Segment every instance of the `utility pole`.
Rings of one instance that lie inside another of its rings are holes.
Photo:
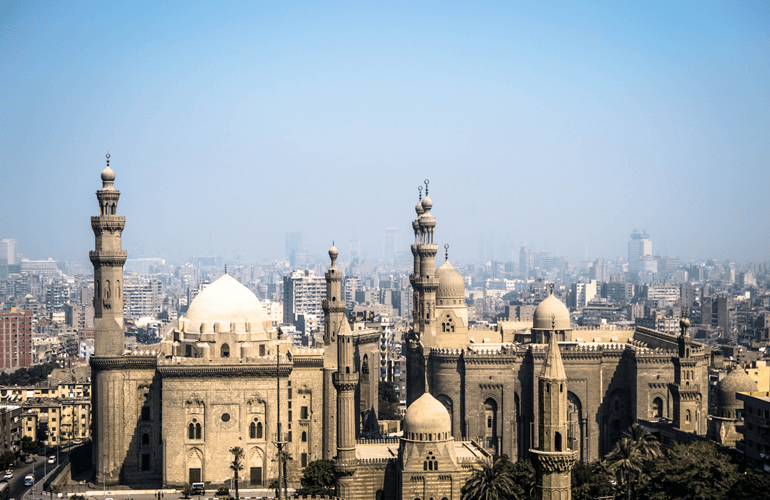
[[[278,484],[276,498],[280,500],[283,498],[281,491],[283,480],[282,453],[283,445],[287,443],[283,438],[281,430],[280,411],[280,348],[281,330],[279,329],[277,334],[278,342],[276,345],[276,358],[277,362],[276,366],[277,396],[276,400],[277,406],[277,431],[274,443],[277,448],[278,480]]]

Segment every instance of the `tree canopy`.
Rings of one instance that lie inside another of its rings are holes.
[[[0,386],[30,386],[46,380],[48,376],[57,366],[54,361],[49,363],[35,365],[28,368],[20,368],[11,373],[0,373]]]
[[[497,500],[512,499],[519,500],[525,498],[522,494],[523,489],[514,482],[513,473],[521,473],[521,469],[516,469],[507,456],[497,456],[480,460],[473,472],[461,489],[462,500]]]
[[[638,498],[653,500],[686,499],[711,500],[738,499],[729,495],[730,490],[740,478],[737,465],[732,463],[729,456],[719,451],[716,444],[704,441],[695,441],[689,444],[676,444],[663,455],[654,461],[647,481],[638,489]]]
[[[383,420],[401,420],[401,415],[399,409],[399,398],[392,382],[380,381],[378,387],[378,419]]]
[[[302,488],[294,493],[297,495],[333,495],[335,490],[335,479],[331,461],[326,459],[320,459],[311,462],[306,466],[303,472],[303,476],[300,480]]]

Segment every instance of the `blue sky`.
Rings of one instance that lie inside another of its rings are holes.
[[[88,216],[97,214],[95,194],[108,150],[122,196],[118,212],[128,217],[123,245],[131,255],[163,256],[175,261],[212,253],[248,262],[283,257],[286,231],[301,231],[309,252],[322,254],[335,239],[344,259],[349,241],[357,239],[368,258],[380,258],[385,228],[399,227],[407,250],[419,184],[429,177],[439,244],[449,243],[453,260],[477,260],[480,234],[512,235],[515,248],[526,245],[579,259],[624,256],[632,229],[647,229],[655,252],[688,259],[716,258],[758,262],[770,259],[770,2],[274,2],[0,2],[0,7],[0,238],[15,238],[27,257],[85,261],[94,241]]]

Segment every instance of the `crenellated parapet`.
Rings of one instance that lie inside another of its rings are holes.
[[[144,356],[136,355],[130,356],[90,356],[90,364],[93,371],[112,370],[147,369],[155,369],[158,363],[157,357],[153,355],[146,355]]]
[[[380,439],[358,439],[356,442],[361,445],[390,444],[400,444],[400,438],[382,438]]]

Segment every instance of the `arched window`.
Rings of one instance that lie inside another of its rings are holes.
[[[255,422],[251,422],[249,426],[249,435],[250,439],[255,439],[256,437],[256,426]]]
[[[195,427],[193,423],[190,423],[188,426],[188,439],[195,439]]]
[[[197,423],[195,426],[195,439],[202,439],[202,427],[200,423]]]
[[[562,451],[562,437],[560,432],[556,432],[554,438],[555,436],[555,441],[554,445],[555,447],[555,451],[560,452]]]
[[[228,358],[230,355],[230,349],[228,344],[223,344],[221,347],[221,357],[224,358]]]
[[[687,409],[685,415],[685,422],[688,422],[688,424],[691,420],[691,413],[689,409]]]
[[[663,418],[663,402],[661,398],[657,397],[653,400],[652,407],[652,413],[654,418]]]
[[[303,431],[301,435],[301,441],[303,442],[307,442],[307,433]]]
[[[260,422],[258,422],[256,428],[256,437],[257,439],[261,439],[263,436],[263,424]]]

